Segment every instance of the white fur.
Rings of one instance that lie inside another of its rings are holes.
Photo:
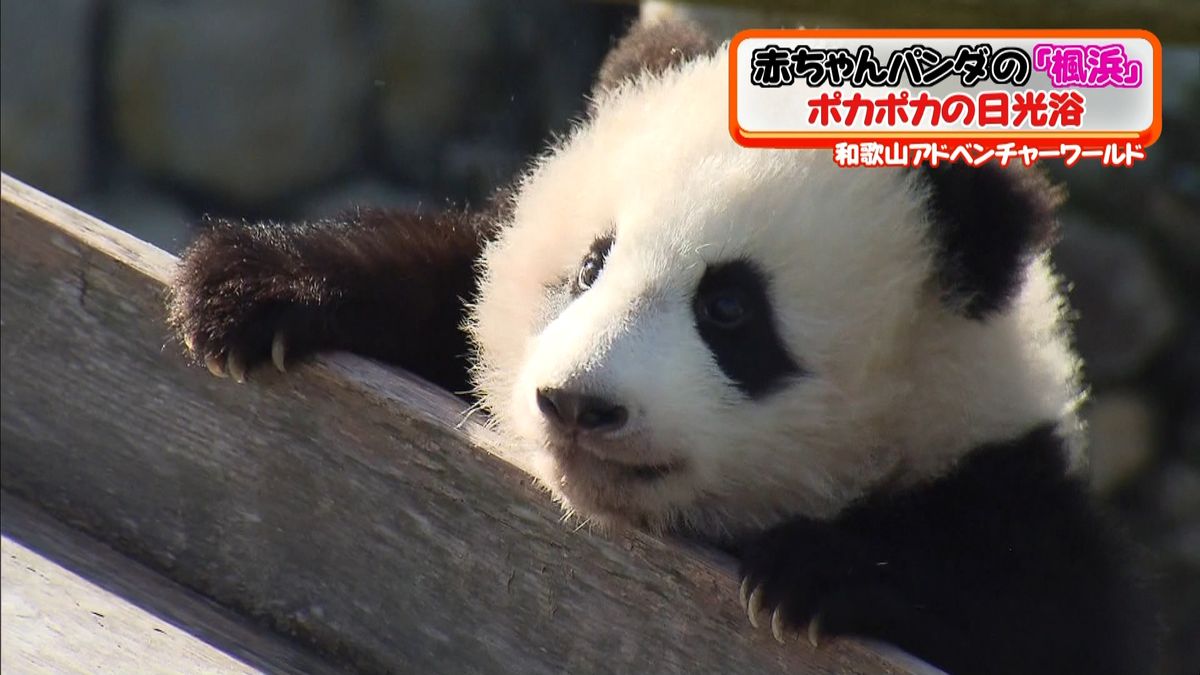
[[[726,49],[713,56],[620,88],[598,102],[596,115],[540,162],[521,184],[512,219],[484,256],[481,293],[470,326],[478,351],[475,382],[501,433],[529,453],[543,483],[569,508],[601,524],[632,522],[653,528],[686,525],[712,534],[761,527],[793,513],[827,517],[881,484],[911,484],[940,474],[979,443],[1011,437],[1047,420],[1072,420],[1078,396],[1077,365],[1062,330],[1062,304],[1046,259],[1035,261],[1020,296],[1002,313],[978,323],[946,311],[932,285],[932,255],[919,192],[909,173],[886,169],[842,170],[824,152],[742,149],[728,136]],[[766,273],[780,335],[806,373],[762,400],[749,400],[726,378],[695,330],[690,300],[706,265],[739,257],[751,259]],[[621,401],[631,410],[629,426],[611,442],[585,444],[573,454],[556,453],[534,399],[536,387],[576,387]],[[592,240],[611,230],[616,241],[602,274],[590,290],[568,305],[546,289],[575,274]],[[594,457],[616,464],[687,464],[658,482],[622,480]]]

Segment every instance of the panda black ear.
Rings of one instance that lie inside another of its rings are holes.
[[[957,163],[948,163],[935,168],[920,169],[920,181],[927,190],[926,205],[931,237],[936,247],[936,269],[938,285],[948,306],[970,318],[979,319],[1004,308],[1019,292],[1030,260],[1053,244],[1057,236],[1056,212],[1064,194],[1040,172],[1019,167],[1003,168],[988,165],[973,167]]]
[[[605,58],[598,73],[592,93],[594,98],[628,80],[634,79],[644,72],[655,74],[661,73],[673,66],[714,51],[717,45],[699,26],[689,21],[675,18],[666,18],[653,21],[639,21],[634,23],[626,35],[621,38]]]

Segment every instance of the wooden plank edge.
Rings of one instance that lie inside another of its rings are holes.
[[[185,634],[202,641],[246,666],[260,671],[293,675],[347,673],[292,641],[217,604],[122,555],[107,545],[52,518],[28,502],[6,492],[0,492],[0,529],[4,536],[97,588],[99,593],[111,593]],[[108,663],[115,670],[128,669],[133,663]],[[4,633],[18,629],[6,620],[4,624]],[[69,646],[49,644],[45,648],[58,651]],[[125,650],[133,656],[147,650],[135,648]],[[80,663],[80,670],[89,670],[97,665]],[[67,631],[60,639],[70,641],[71,635]],[[120,618],[108,615],[102,618],[112,621]],[[222,667],[219,658],[212,665]]]
[[[411,415],[458,437],[479,451],[506,464],[523,468],[503,451],[484,427],[471,420],[464,421],[454,412],[462,407],[453,397],[413,378],[393,373],[386,369],[349,355],[336,355],[320,359],[308,372]],[[139,274],[160,288],[169,278],[175,258],[159,250],[36,191],[5,175],[3,181],[3,200],[6,206],[17,209],[62,236]],[[634,535],[630,546],[647,549],[692,550],[678,562],[686,566],[707,568],[716,576],[725,578],[730,589],[736,585],[728,561],[710,551],[696,552],[693,547],[659,543],[644,535]],[[937,672],[895,649],[885,646],[863,649],[845,640],[848,653],[861,653],[869,672],[881,666],[888,672]],[[792,654],[786,661],[805,658]],[[561,530],[561,537],[571,537],[570,532]]]

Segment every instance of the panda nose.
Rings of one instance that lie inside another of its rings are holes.
[[[603,433],[615,431],[624,426],[628,419],[628,412],[626,408],[600,397],[554,388],[539,388],[536,393],[537,406],[549,422],[561,431],[568,432],[577,431],[591,433]]]

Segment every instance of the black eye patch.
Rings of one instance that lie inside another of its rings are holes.
[[[802,370],[788,352],[776,328],[764,275],[750,262],[742,259],[709,266],[700,282],[693,299],[693,312],[698,332],[714,356],[721,370],[750,398],[760,398],[780,388],[789,377],[801,374]]]
[[[596,239],[581,262],[577,271],[569,280],[569,286],[570,292],[573,297],[580,295],[590,289],[598,278],[605,264],[608,254],[614,244],[614,236],[610,234]]]

